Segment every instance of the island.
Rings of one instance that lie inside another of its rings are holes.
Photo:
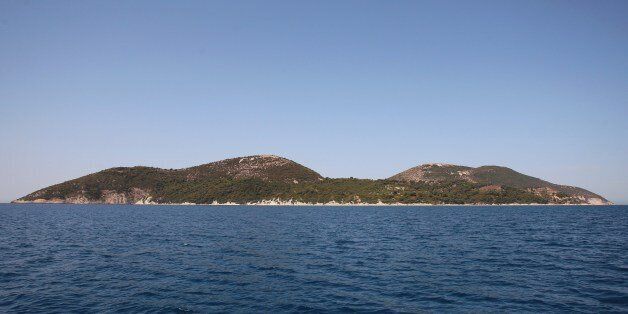
[[[555,184],[533,177],[522,174],[506,167],[494,166],[470,167],[439,163],[425,164],[405,170],[386,179],[327,178],[307,167],[288,159],[272,155],[256,155],[228,159],[183,169],[165,169],[141,166],[112,168],[44,188],[13,201],[13,203],[119,204],[196,204],[219,205],[478,205],[524,204],[607,205],[613,204],[603,197],[581,188]]]

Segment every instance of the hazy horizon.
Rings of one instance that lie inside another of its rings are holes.
[[[0,1],[0,144],[0,202],[8,202],[41,188],[111,167],[140,165],[167,168],[180,168],[244,155],[271,154],[289,158],[329,177],[385,178],[422,163],[439,162],[470,166],[499,165],[558,184],[577,186],[601,195],[618,204],[628,204],[628,123],[628,1],[579,1],[380,2],[374,1],[269,2],[193,1],[181,3],[154,1],[114,2],[34,2]]]

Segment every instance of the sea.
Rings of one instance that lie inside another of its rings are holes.
[[[461,312],[628,312],[628,206],[423,206],[419,207],[233,206],[176,206],[0,204],[0,312],[48,313],[95,312],[205,313],[210,312],[260,313],[357,312],[372,313]]]

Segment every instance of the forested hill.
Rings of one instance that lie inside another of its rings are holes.
[[[475,168],[454,165],[430,164],[412,168],[386,179],[377,180],[363,179],[324,178],[315,171],[288,159],[272,155],[258,155],[228,159],[184,169],[166,169],[147,167],[116,167],[41,189],[13,202],[20,203],[50,203],[163,204],[179,204],[183,203],[206,204],[283,204],[298,203],[321,204],[539,204],[610,204],[603,197],[580,188],[558,185],[521,174],[507,168],[491,166]]]
[[[538,195],[545,196],[558,201],[572,197],[578,198],[585,203],[598,201],[605,202],[609,202],[601,196],[581,188],[570,186],[554,184],[546,181],[517,172],[509,168],[497,166],[484,166],[476,168],[447,164],[426,164],[412,168],[395,175],[389,179],[393,180],[419,182],[441,182],[464,181],[480,185],[485,189],[499,189],[505,187],[510,187],[532,192]]]

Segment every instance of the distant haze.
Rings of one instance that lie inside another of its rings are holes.
[[[0,201],[7,202],[43,187],[114,166],[145,165],[176,169],[231,157],[259,154],[274,154],[289,158],[331,177],[384,178],[421,163],[438,162],[475,166],[500,165],[556,183],[583,187],[618,203],[628,203],[628,1],[224,1],[132,1],[128,2],[30,1],[0,1]]]

